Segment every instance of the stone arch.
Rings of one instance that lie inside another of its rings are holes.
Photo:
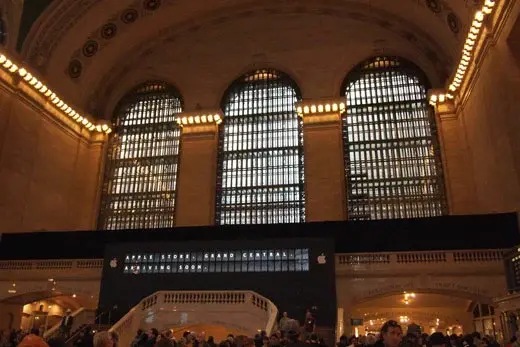
[[[425,293],[432,293],[453,295],[477,301],[482,300],[489,302],[490,298],[501,296],[506,292],[506,284],[502,274],[488,276],[470,275],[459,276],[459,275],[447,275],[442,276],[428,275],[414,275],[399,277],[394,277],[389,274],[384,276],[370,277],[365,278],[362,284],[355,279],[341,278],[338,279],[338,293],[340,296],[342,292],[348,293],[349,300],[343,300],[345,304],[352,304],[374,298],[398,294],[406,292]]]
[[[165,83],[173,88],[182,96],[183,108],[186,103],[183,91],[171,76],[152,74],[145,72],[142,74],[130,74],[128,79],[123,82],[117,89],[111,90],[106,98],[106,103],[103,105],[89,105],[89,108],[94,112],[98,107],[102,108],[96,111],[101,111],[96,115],[109,121],[111,120],[118,105],[125,96],[129,95],[134,89],[151,81],[160,81]],[[94,102],[93,98],[90,102]]]
[[[404,292],[420,294],[436,294],[445,295],[458,298],[471,300],[475,302],[480,302],[486,304],[492,304],[493,302],[492,297],[474,292],[452,289],[421,288],[415,287],[404,287],[403,291],[395,289],[376,293],[372,295],[368,295],[363,297],[359,297],[352,301],[353,306],[362,304],[370,301],[375,299],[390,296],[403,294]]]
[[[297,91],[299,92],[299,96],[304,100],[306,96],[304,89],[302,87],[304,84],[301,77],[296,71],[289,66],[277,62],[265,61],[259,61],[257,62],[253,62],[239,69],[235,75],[230,79],[223,79],[215,93],[216,97],[215,99],[216,103],[213,107],[219,108],[222,101],[231,85],[236,81],[247,74],[259,69],[272,69],[287,75],[294,83],[297,87]]]
[[[72,297],[73,293],[66,292],[46,291],[34,291],[32,292],[28,292],[17,295],[11,296],[11,297],[0,300],[1,303],[12,304],[19,304],[23,305],[27,303],[55,298],[57,297],[68,296]]]
[[[398,57],[415,65],[425,76],[429,84],[429,88],[441,88],[444,84],[444,82],[447,77],[442,71],[437,71],[434,73],[428,67],[426,63],[422,60],[420,56],[413,56],[405,52],[399,52],[394,49],[386,49],[380,54],[365,54],[356,62],[352,62],[343,67],[343,69],[337,71],[336,76],[333,82],[334,86],[334,93],[340,97],[344,97],[343,88],[344,83],[349,74],[357,68],[361,64],[379,56]]]
[[[218,10],[199,13],[195,25],[193,19],[188,18],[185,22],[173,23],[136,49],[126,53],[124,59],[119,59],[115,65],[111,60],[116,56],[114,52],[105,53],[97,55],[95,61],[91,59],[90,68],[100,72],[92,76],[96,76],[80,82],[84,88],[90,88],[96,91],[90,99],[102,99],[107,90],[116,89],[122,78],[126,78],[126,74],[133,73],[132,66],[136,66],[143,58],[157,50],[158,47],[174,42],[176,38],[183,37],[197,31],[204,30],[208,27],[217,26],[243,16],[250,16],[311,15],[315,17],[338,16],[346,12],[350,21],[358,21],[356,14],[362,13],[370,19],[370,23],[382,28],[390,35],[402,35],[403,31],[416,33],[417,41],[405,41],[412,51],[425,58],[420,64],[423,69],[427,65],[433,65],[428,69],[430,80],[436,74],[441,75],[445,74],[438,71],[434,72],[433,62],[429,60],[427,52],[436,52],[440,55],[434,61],[441,61],[444,68],[451,65],[452,57],[439,46],[426,32],[419,34],[422,30],[414,24],[407,31],[396,23],[404,22],[397,19],[391,21],[393,27],[387,28],[387,22],[382,19],[388,13],[373,9],[369,11],[362,6],[348,6],[335,0],[325,2],[311,3],[306,6],[296,3],[289,2],[283,6],[276,2],[256,4],[257,11],[250,8],[251,4],[230,6],[226,11]],[[214,106],[218,106],[218,98],[226,88],[226,81],[221,81],[214,91]],[[309,97],[305,85],[301,83],[296,73],[291,73],[300,86],[305,97]],[[322,96],[330,96],[329,92],[336,94],[338,89],[332,89],[333,81]],[[284,71],[292,72],[286,67],[272,66]],[[101,106],[97,111],[107,110],[111,107]],[[187,100],[186,105],[194,105],[193,101]],[[399,54],[393,54],[405,56],[402,52],[394,52]],[[189,99],[189,93],[183,93]],[[110,50],[110,45],[107,45],[106,50]],[[209,108],[213,105],[203,105]],[[394,53],[389,51],[384,54]],[[114,42],[120,38],[114,38]],[[315,94],[310,97],[318,97]],[[263,57],[258,60],[263,61]]]

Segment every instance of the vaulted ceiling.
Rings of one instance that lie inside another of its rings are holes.
[[[36,20],[24,41],[21,53],[23,60],[34,68],[69,101],[103,117],[110,112],[117,100],[134,84],[149,78],[164,78],[183,89],[199,91],[202,96],[205,88],[220,91],[239,74],[255,65],[270,64],[293,73],[296,78],[307,79],[306,67],[310,70],[315,69],[312,85],[301,85],[304,98],[330,96],[339,92],[338,86],[348,70],[368,56],[381,53],[401,55],[413,61],[425,70],[434,86],[442,85],[456,63],[468,25],[480,0],[210,0],[124,0],[110,1],[88,0],[54,0]],[[186,95],[188,109],[199,103],[206,107],[217,107],[220,95],[209,97]],[[321,64],[315,60],[309,50],[326,56]],[[187,65],[196,65],[197,69],[186,69]],[[296,54],[300,65],[293,64]]]

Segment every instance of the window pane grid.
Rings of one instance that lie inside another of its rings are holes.
[[[115,134],[109,144],[103,191],[102,209],[100,215],[100,227],[105,230],[173,227],[174,218],[180,131],[175,119],[176,115],[182,111],[182,100],[175,90],[162,83],[150,83],[138,89],[124,99],[114,123]]]
[[[418,76],[418,72],[406,67],[406,63],[397,58],[378,58],[352,74],[345,89],[347,101],[347,113],[343,117],[343,131],[349,219],[357,220],[427,217],[443,215],[446,211],[446,207],[441,163],[434,116],[427,103],[426,88]]]
[[[302,120],[296,115],[295,104],[300,97],[293,82],[286,76],[278,72],[269,70],[261,70],[247,75],[232,85],[225,98],[223,107],[225,114],[224,122],[220,129],[219,154],[219,167],[217,181],[217,201],[216,224],[263,224],[304,222],[305,218],[303,177],[303,137]]]

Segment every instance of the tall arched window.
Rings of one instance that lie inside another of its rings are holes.
[[[118,107],[114,119],[114,135],[109,144],[100,217],[100,228],[110,230],[121,229],[174,227],[176,188],[180,131],[176,121],[176,115],[182,111],[182,98],[174,88],[162,82],[150,82],[140,86],[123,98]]]
[[[428,82],[423,72],[415,65],[403,59],[394,57],[377,57],[360,64],[346,78],[341,91],[347,98],[347,111],[343,119],[343,132],[349,219],[359,220],[425,217],[443,215],[446,210],[445,194],[441,161],[434,114],[427,101]]]
[[[223,99],[224,121],[220,129],[219,152],[219,163],[217,181],[216,224],[253,224],[296,223],[305,221],[302,120],[297,116],[295,104],[301,97],[298,87],[289,76],[281,72],[269,69],[263,69],[246,74],[234,82],[227,91]]]

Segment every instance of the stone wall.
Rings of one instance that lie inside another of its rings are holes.
[[[37,105],[7,86],[0,86],[0,232],[25,232],[43,230],[86,230],[94,228],[97,215],[97,198],[99,187],[100,163],[103,153],[103,143],[93,143],[68,129],[48,115]]]
[[[511,27],[516,20],[518,9],[518,5],[515,12],[510,14],[509,20],[495,45],[491,47],[478,73],[478,78],[467,101],[458,114],[459,120],[465,131],[459,135],[464,137],[468,145],[467,155],[471,162],[467,172],[472,174],[475,184],[477,205],[473,212],[497,212],[516,211],[520,210],[520,138],[518,134],[520,130],[520,104],[518,100],[518,92],[520,88],[520,69],[512,51],[509,42]],[[511,35],[519,35],[513,31]]]

